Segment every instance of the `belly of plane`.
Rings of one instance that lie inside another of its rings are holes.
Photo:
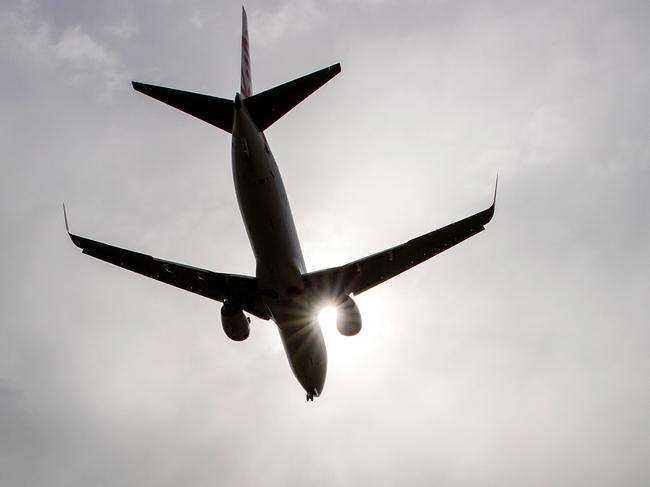
[[[310,396],[318,396],[323,390],[327,366],[327,356],[324,341],[315,310],[303,292],[302,275],[306,270],[290,208],[280,173],[264,136],[251,121],[244,107],[236,113],[232,144],[233,176],[239,205],[250,243],[256,258],[256,275],[258,286],[265,291],[264,301],[277,327],[293,373]]]
[[[291,368],[296,378],[309,395],[318,396],[322,393],[327,371],[327,353],[321,329],[314,311],[308,303],[302,303],[300,298],[289,303],[278,302],[270,299],[268,305],[278,326],[279,333]]]
[[[297,290],[302,286],[301,276],[305,271],[304,262],[286,193],[279,170],[264,136],[255,126],[243,107],[237,112],[233,134],[232,151],[233,175],[239,205],[251,246],[257,262],[256,276],[261,287],[282,293],[290,289]]]

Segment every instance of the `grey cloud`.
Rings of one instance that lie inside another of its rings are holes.
[[[254,265],[233,194],[228,137],[131,91],[130,78],[227,97],[238,87],[240,4],[205,2],[69,2],[22,2],[0,8],[2,78],[0,217],[2,223],[0,355],[0,482],[4,485],[358,485],[647,485],[650,396],[648,392],[649,188],[648,7],[646,2],[289,2],[248,4],[255,89],[261,89],[340,60],[344,72],[267,132],[283,174],[309,269],[338,264],[398,243],[484,207],[490,201],[495,173],[501,174],[496,217],[484,233],[357,299],[365,320],[363,333],[348,341],[325,329],[330,352],[329,377],[323,397],[308,406],[289,369],[273,325],[257,321],[249,342],[231,344],[221,333],[216,304],[80,256],[64,234],[60,203],[65,199],[74,230],[82,234],[163,257],[217,270],[253,274]]]

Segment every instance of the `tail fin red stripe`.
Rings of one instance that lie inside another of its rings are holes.
[[[241,61],[241,76],[240,93],[243,99],[252,95],[251,67],[250,62],[249,46],[247,22],[247,17],[245,9],[242,6],[242,38]]]

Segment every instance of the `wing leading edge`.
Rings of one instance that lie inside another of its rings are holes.
[[[495,184],[494,199],[490,207],[473,215],[441,228],[420,236],[402,244],[341,266],[304,274],[303,279],[306,288],[325,295],[334,300],[338,300],[344,295],[359,294],[421,263],[484,230],[486,225],[494,216],[497,189]]]
[[[186,265],[160,259],[144,254],[117,247],[72,234],[69,229],[66,211],[63,206],[66,229],[73,243],[78,247],[82,249],[82,253],[176,287],[220,302],[231,300],[241,305],[245,311],[262,319],[269,319],[270,317],[266,308],[261,302],[256,279],[252,277],[232,274],[218,273]]]

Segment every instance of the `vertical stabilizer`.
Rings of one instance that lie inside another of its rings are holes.
[[[252,95],[251,66],[250,62],[249,45],[247,22],[247,17],[245,9],[242,6],[242,37],[241,60],[241,75],[240,94],[243,99]]]

